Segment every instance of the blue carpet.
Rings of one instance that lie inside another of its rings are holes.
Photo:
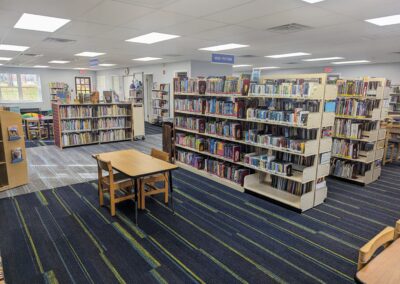
[[[51,145],[55,145],[55,144],[54,140],[26,140],[25,143],[26,148],[31,148],[35,147]]]
[[[363,187],[334,179],[328,179],[328,200],[323,205],[300,214],[248,194],[243,194],[183,170],[178,170],[174,175],[175,200],[176,216],[158,198],[146,199],[147,210],[139,214],[139,229],[132,224],[134,215],[133,202],[128,201],[117,206],[117,217],[111,217],[108,208],[98,208],[97,183],[84,183],[0,200],[0,247],[7,283],[45,283],[57,281],[61,283],[192,283],[340,283],[353,282],[357,262],[358,248],[386,226],[393,226],[400,217],[400,186],[397,181],[400,165],[391,164],[383,168],[381,179],[376,183]]]
[[[160,126],[155,125],[147,122],[145,122],[145,135],[151,135],[162,134],[162,127]]]

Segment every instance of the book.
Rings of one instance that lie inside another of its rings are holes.
[[[93,91],[90,97],[90,99],[91,103],[96,104],[100,103],[99,102],[99,92],[97,91],[94,92]]]
[[[20,147],[16,148],[15,148],[11,150],[11,163],[18,163],[22,161],[23,161],[22,152],[22,148]]]
[[[249,92],[250,86],[250,79],[243,79],[242,82],[242,88],[241,92],[243,96],[247,96]]]
[[[21,138],[18,133],[18,129],[16,125],[13,125],[8,127],[8,131],[9,141],[13,141],[21,139]]]
[[[205,94],[206,92],[207,86],[207,82],[204,80],[199,80],[198,83],[198,90],[199,94]]]
[[[325,106],[324,111],[327,112],[335,112],[336,106],[336,102],[334,101],[327,101],[326,103],[325,101]]]

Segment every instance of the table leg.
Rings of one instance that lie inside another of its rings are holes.
[[[135,225],[138,226],[138,199],[139,201],[138,197],[137,180],[136,178],[132,178],[132,182],[134,187],[135,199]]]
[[[25,139],[28,140],[29,140],[28,135],[28,122],[25,120],[23,120],[25,125]]]
[[[173,184],[172,171],[169,171],[169,185],[171,200],[171,206],[173,213],[174,215],[175,213],[173,199]]]

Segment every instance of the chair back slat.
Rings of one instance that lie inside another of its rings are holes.
[[[164,161],[169,162],[169,160],[170,158],[168,153],[164,152],[154,148],[152,148],[151,151],[151,156],[160,160]]]

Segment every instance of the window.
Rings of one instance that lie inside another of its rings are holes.
[[[36,74],[16,74],[0,73],[0,102],[41,102],[42,98],[40,76]]]

